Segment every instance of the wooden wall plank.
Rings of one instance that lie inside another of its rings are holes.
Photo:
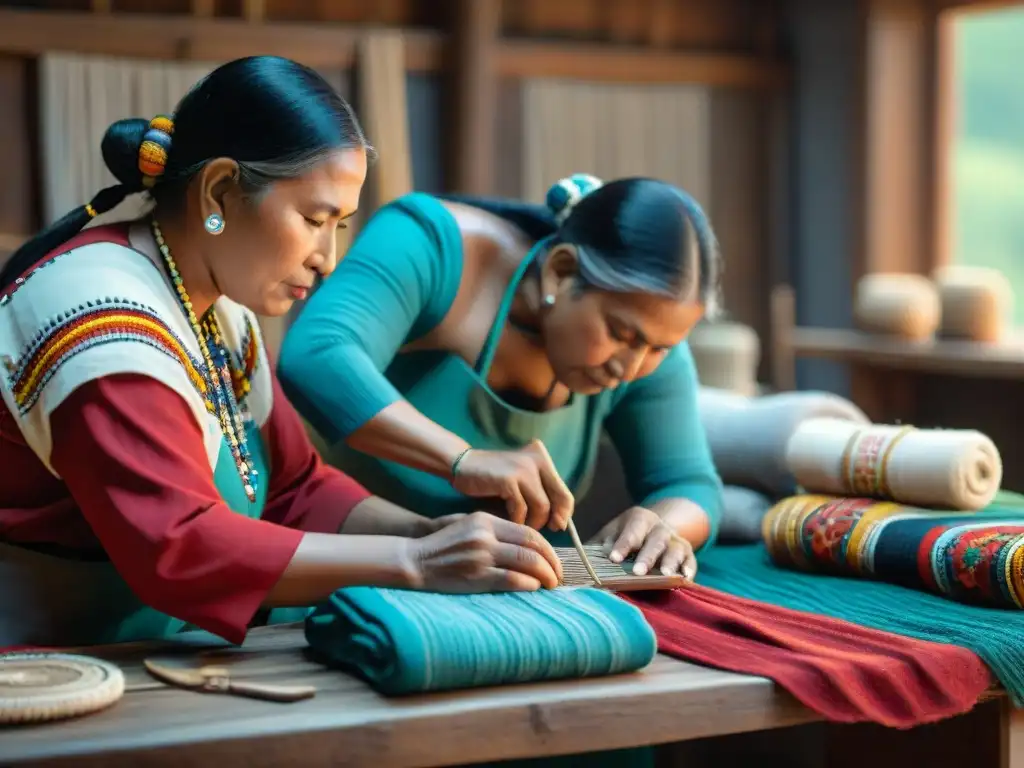
[[[0,188],[0,234],[5,236],[0,244],[0,251],[10,250],[10,246],[20,244],[21,237],[34,231],[37,222],[36,207],[35,126],[33,62],[24,58],[0,55],[0,168],[4,169]]]
[[[451,154],[451,171],[449,175],[451,190],[469,194],[488,195],[494,193],[497,92],[498,88],[498,54],[502,0],[459,0],[453,8],[452,61],[450,80],[452,102],[450,140],[446,148]]]
[[[936,127],[932,95],[931,36],[936,18],[928,0],[870,0],[867,4],[865,82],[866,113],[865,140],[865,246],[863,272],[888,271],[929,272],[934,262],[928,230],[932,225],[931,175],[933,146]]]
[[[762,343],[762,381],[767,374],[770,364],[770,331],[768,294],[770,263],[765,211],[767,207],[761,176],[765,169],[766,130],[760,103],[756,95],[723,89],[714,89],[711,96],[710,163],[710,198],[704,202],[718,237],[724,263],[722,285],[725,310],[732,319],[750,325],[758,334]]]
[[[495,192],[498,196],[508,198],[521,198],[524,194],[523,164],[522,159],[524,148],[523,123],[523,85],[521,79],[503,78],[499,81],[498,91],[497,118],[494,161],[496,170]]]
[[[932,53],[935,64],[932,75],[931,94],[935,128],[932,151],[932,174],[931,219],[928,243],[934,267],[950,262],[956,235],[953,211],[953,148],[960,111],[955,84],[956,44],[954,21],[957,14],[945,13],[939,15],[931,35]]]
[[[250,23],[258,23],[264,20],[266,12],[266,4],[265,0],[243,0],[242,11],[243,18]]]

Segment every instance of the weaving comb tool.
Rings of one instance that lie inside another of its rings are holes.
[[[660,590],[668,590],[686,586],[689,582],[680,574],[669,576],[659,574],[637,575],[626,569],[632,562],[616,563],[610,560],[600,545],[584,545],[581,540],[571,517],[567,529],[573,542],[573,547],[556,547],[555,552],[562,564],[563,576],[561,586],[591,586],[618,592]]]
[[[162,681],[178,687],[208,693],[225,693],[268,701],[288,703],[311,698],[316,695],[316,688],[312,686],[287,686],[248,682],[239,682],[231,679],[228,669],[224,667],[206,666],[197,669],[172,666],[158,663],[147,659],[144,663],[145,668],[154,677]]]

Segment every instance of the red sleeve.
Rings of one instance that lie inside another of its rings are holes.
[[[141,600],[156,609],[240,644],[250,621],[284,571],[302,539],[301,532],[232,512],[223,502],[214,485],[199,425],[182,397],[156,380],[136,375],[119,375],[91,381],[74,392],[50,416],[55,441],[51,461],[117,570]]]
[[[267,503],[262,518],[279,524],[309,532],[336,533],[352,509],[371,495],[366,489],[342,472],[323,463],[311,442],[304,426],[296,411],[287,399],[275,375],[273,379],[273,407],[270,418],[264,429],[265,442],[270,458],[270,484]]]

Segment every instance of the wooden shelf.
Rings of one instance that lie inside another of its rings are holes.
[[[874,336],[852,330],[803,328],[792,329],[790,341],[792,352],[795,357],[823,359],[905,371],[991,379],[1024,379],[1024,340],[1017,339],[998,344],[986,344],[962,341],[941,341],[911,342]]]

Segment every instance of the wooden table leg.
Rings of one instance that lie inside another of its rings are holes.
[[[1007,699],[1002,702],[1001,723],[1001,759],[999,768],[1024,768],[1024,710],[1013,708]]]

